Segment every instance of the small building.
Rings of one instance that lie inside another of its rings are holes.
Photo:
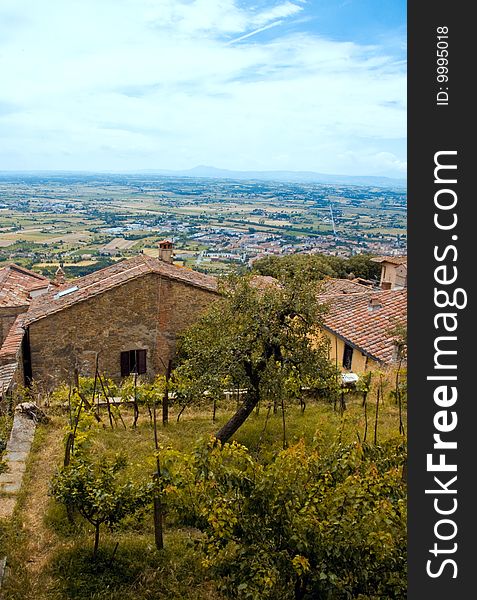
[[[115,380],[135,372],[152,377],[164,371],[169,360],[173,357],[177,334],[193,323],[199,314],[206,309],[217,294],[217,284],[215,278],[182,268],[145,255],[140,255],[80,278],[49,292],[32,303],[25,320],[26,342],[24,346],[23,362],[26,376],[43,381],[59,381],[69,379],[75,367],[85,376],[94,376],[97,356],[101,372]]]
[[[12,386],[16,383],[23,384],[24,380],[21,362],[19,360],[23,335],[22,323],[33,299],[46,292],[51,284],[47,278],[39,274],[14,264],[8,264],[0,269],[0,399],[10,392]]]
[[[372,261],[381,264],[381,270],[380,287],[385,290],[394,289],[402,289],[407,288],[407,256],[384,256],[373,258]]]
[[[330,341],[330,358],[341,371],[362,372],[370,368],[393,364],[398,360],[396,340],[392,330],[399,324],[405,324],[407,312],[407,290],[374,290],[361,286],[365,291],[320,294],[320,298],[329,310],[324,316],[323,330]]]

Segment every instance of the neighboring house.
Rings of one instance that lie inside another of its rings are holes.
[[[407,256],[385,256],[381,257],[372,258],[372,261],[381,264],[381,272],[380,287],[385,290],[394,289],[402,289],[407,288]]]
[[[320,294],[320,298],[328,307],[328,311],[324,316],[323,330],[330,341],[330,359],[343,371],[362,372],[369,368],[392,364],[397,361],[397,350],[396,341],[392,331],[398,324],[406,324],[407,304],[407,290],[371,290],[362,286],[363,290],[345,292]]]
[[[23,375],[22,366],[19,360],[23,335],[22,323],[25,315],[29,308],[33,298],[45,293],[50,285],[50,281],[41,275],[14,264],[9,264],[0,269],[0,398],[9,391],[13,383],[23,383]]]
[[[47,278],[14,264],[9,264],[0,269],[0,345],[2,344],[12,325],[18,315],[27,311],[33,297],[39,295],[47,290],[50,282]]]
[[[0,365],[17,362],[18,372],[22,372],[25,382],[37,380],[51,386],[60,382],[71,380],[75,367],[84,376],[94,376],[97,359],[101,373],[116,380],[135,372],[152,376],[164,371],[174,352],[177,334],[192,323],[218,295],[216,279],[145,255],[136,256],[72,281],[53,284],[42,295],[30,298],[25,310],[13,323],[0,348]],[[172,261],[172,254],[167,247],[166,257]]]

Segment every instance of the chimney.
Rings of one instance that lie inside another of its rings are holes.
[[[55,286],[59,286],[63,285],[66,281],[66,276],[64,271],[61,265],[60,265],[57,270],[56,269],[54,280],[53,278],[52,282]]]
[[[173,262],[173,245],[172,241],[168,240],[164,240],[159,243],[159,260],[172,264]]]
[[[379,298],[377,297],[372,297],[369,302],[368,305],[368,311],[371,312],[378,310],[382,308],[382,304]]]

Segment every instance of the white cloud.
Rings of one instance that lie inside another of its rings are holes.
[[[12,23],[8,36],[0,37],[1,73],[0,105],[9,108],[0,114],[0,168],[71,168],[90,169],[185,168],[204,163],[234,169],[309,169],[318,171],[402,175],[405,147],[405,66],[377,48],[327,40],[307,31],[291,33],[282,27],[298,14],[304,4],[281,2],[262,10],[247,8],[235,0],[104,0],[100,2],[89,0],[4,0],[0,9],[0,23],[3,10]],[[258,30],[270,30],[261,39]]]

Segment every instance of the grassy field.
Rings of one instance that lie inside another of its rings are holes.
[[[154,546],[152,512],[149,508],[130,518],[115,532],[103,531],[100,552],[96,560],[92,560],[92,528],[81,518],[74,527],[68,523],[65,510],[48,495],[49,482],[63,458],[66,415],[55,410],[49,424],[38,427],[23,486],[12,521],[0,525],[0,556],[7,555],[9,570],[2,592],[4,600],[145,600],[149,599],[178,600],[222,600],[204,564],[195,543],[202,535],[197,529],[178,526],[166,517],[165,550],[159,553]],[[290,447],[302,439],[325,455],[333,444],[340,441],[344,444],[363,439],[365,422],[360,398],[351,399],[343,415],[325,403],[310,403],[303,414],[298,406],[287,408],[284,433],[281,411],[274,414],[265,407],[254,413],[236,434],[235,439],[251,451],[256,460],[265,463],[271,462],[286,442]],[[132,428],[132,412],[123,412],[127,429],[95,426],[90,451],[94,456],[111,455],[121,451],[127,455],[129,466],[128,476],[133,479],[147,479],[154,471],[154,448],[153,431],[148,413],[143,409],[136,429]],[[216,423],[212,421],[212,409],[187,409],[177,423],[175,410],[171,410],[169,426],[159,428],[160,445],[184,452],[191,451],[199,439],[209,437],[232,414],[233,406],[219,406]],[[391,399],[380,405],[377,429],[378,442],[397,436],[399,431],[398,409]],[[370,398],[368,409],[368,441],[373,441],[375,408]]]

